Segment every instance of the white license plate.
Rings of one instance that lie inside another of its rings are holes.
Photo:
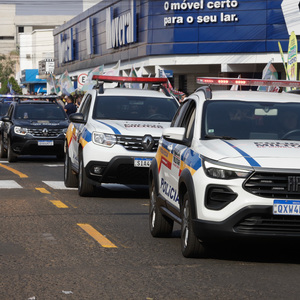
[[[38,142],[38,146],[54,146],[54,141],[52,140],[39,140]]]
[[[299,215],[300,217],[300,201],[286,200],[274,200],[273,203],[273,214],[276,215]]]
[[[150,167],[152,160],[152,158],[135,158],[134,161],[134,167]]]

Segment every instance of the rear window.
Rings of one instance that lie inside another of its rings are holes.
[[[98,96],[95,103],[93,114],[93,119],[135,120],[133,121],[154,121],[171,122],[174,115],[178,107],[178,103],[174,99],[170,98],[137,97],[119,96]]]
[[[15,118],[18,119],[43,120],[66,120],[67,118],[65,113],[63,109],[60,105],[56,104],[20,104],[22,105],[17,105],[15,109]]]

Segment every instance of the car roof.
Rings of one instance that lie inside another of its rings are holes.
[[[171,97],[167,97],[164,93],[157,91],[153,90],[141,89],[121,88],[105,88],[103,94],[98,93],[97,95],[100,96],[110,96],[114,95],[127,96],[139,96],[148,97],[165,98],[169,98]]]
[[[240,91],[220,90],[212,91],[212,97],[212,101],[217,100],[228,100],[245,101],[270,102],[300,102],[300,95],[283,92],[281,93],[270,92],[248,91]],[[195,93],[202,98],[204,94],[201,90]]]

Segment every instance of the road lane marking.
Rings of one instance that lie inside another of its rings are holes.
[[[23,188],[23,187],[13,180],[0,180],[0,189],[6,189]]]
[[[117,246],[111,242],[105,237],[90,225],[88,224],[78,224],[80,223],[76,224],[80,227],[92,237],[99,243],[103,246],[101,247],[110,248],[117,248]]]
[[[46,194],[50,194],[50,192],[44,188],[34,188],[37,190],[41,192],[42,193]]]
[[[77,188],[67,188],[64,183],[64,181],[43,181],[43,183],[44,183],[53,189],[60,190],[65,190],[63,189],[70,190],[77,190]]]
[[[64,203],[59,200],[50,200],[50,202],[54,204],[56,207],[61,208],[68,208],[68,206],[64,204]]]
[[[21,178],[28,178],[28,177],[27,175],[20,172],[8,166],[4,165],[1,163],[0,162],[0,167],[4,168],[12,172],[17,175]]]

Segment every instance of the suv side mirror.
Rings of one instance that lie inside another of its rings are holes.
[[[84,115],[81,113],[73,113],[75,114],[71,114],[69,117],[69,120],[72,122],[76,123],[80,123],[85,124],[86,122],[84,118]]]
[[[185,133],[185,128],[183,127],[171,127],[169,128],[165,128],[163,131],[162,135],[166,140],[177,143],[181,143],[184,141]]]
[[[11,121],[10,117],[6,115],[7,116],[4,116],[0,119],[4,122],[10,122]]]

